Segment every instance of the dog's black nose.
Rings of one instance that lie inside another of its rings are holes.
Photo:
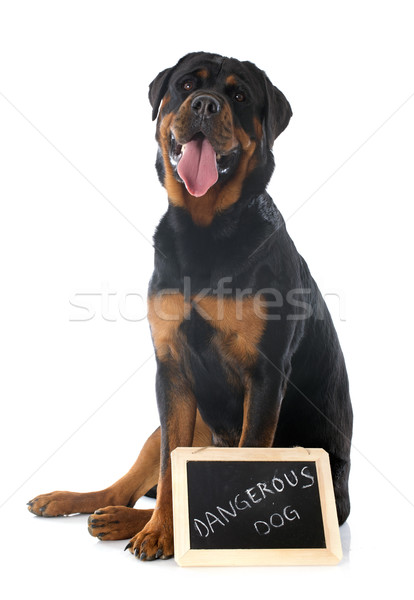
[[[200,95],[195,97],[192,102],[191,105],[192,110],[200,117],[208,118],[217,113],[220,112],[221,108],[220,102],[214,97],[206,94],[207,95]]]

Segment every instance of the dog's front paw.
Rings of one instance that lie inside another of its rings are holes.
[[[137,509],[121,506],[110,506],[96,511],[88,518],[88,530],[91,535],[102,540],[109,540],[128,539],[137,531],[141,530],[150,519],[153,513],[152,509],[142,510],[144,509]]]
[[[168,519],[162,520],[160,517],[156,518],[153,517],[139,533],[135,535],[125,549],[127,549],[138,558],[142,560],[166,559],[172,557],[174,553],[172,519]]]
[[[51,493],[39,495],[27,503],[29,511],[37,516],[52,517],[67,515],[77,511],[73,509],[73,493],[57,491]]]

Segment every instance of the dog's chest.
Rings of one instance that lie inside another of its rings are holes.
[[[194,392],[198,408],[203,418],[214,434],[215,443],[223,445],[237,445],[242,426],[244,394],[249,370],[256,360],[258,351],[257,346],[263,334],[265,321],[260,302],[251,297],[237,298],[230,297],[218,298],[213,296],[195,297],[186,301],[181,294],[168,294],[164,293],[150,297],[148,313],[155,350],[159,360],[175,365],[181,377],[186,380]]]
[[[262,336],[265,324],[265,314],[260,298],[251,296],[233,297],[207,295],[200,297],[196,296],[187,300],[181,293],[163,293],[150,296],[148,304],[148,316],[157,357],[161,360],[173,359],[178,362],[188,352],[202,355],[206,350],[220,354],[222,360],[241,370],[252,365],[257,357],[257,345]]]

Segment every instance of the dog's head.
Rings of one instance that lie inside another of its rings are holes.
[[[258,170],[262,171],[259,178],[263,191],[274,167],[270,152],[274,141],[286,127],[292,114],[290,106],[284,95],[273,85],[265,74],[252,63],[201,52],[186,55],[176,65],[161,72],[150,85],[149,97],[153,110],[153,119],[157,119],[157,139],[159,146],[157,169],[161,181],[166,188],[171,203],[188,209],[196,223],[204,225],[210,224],[216,213],[228,208],[238,200],[247,178]],[[267,174],[262,172],[267,164]]]

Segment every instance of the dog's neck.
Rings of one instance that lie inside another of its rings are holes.
[[[270,252],[270,245],[277,243],[279,236],[274,235],[275,230],[284,230],[284,221],[269,195],[264,193],[244,199],[243,203],[236,205],[221,215],[217,215],[209,227],[202,227],[194,224],[189,213],[183,208],[170,205],[167,212],[161,220],[154,237],[154,245],[156,249],[155,259],[157,266],[157,272],[162,273],[169,283],[167,287],[180,287],[184,276],[190,277],[195,289],[204,287],[224,277],[230,276],[235,285],[248,285],[244,280],[244,271],[253,269],[253,264],[259,264],[263,256]]]

